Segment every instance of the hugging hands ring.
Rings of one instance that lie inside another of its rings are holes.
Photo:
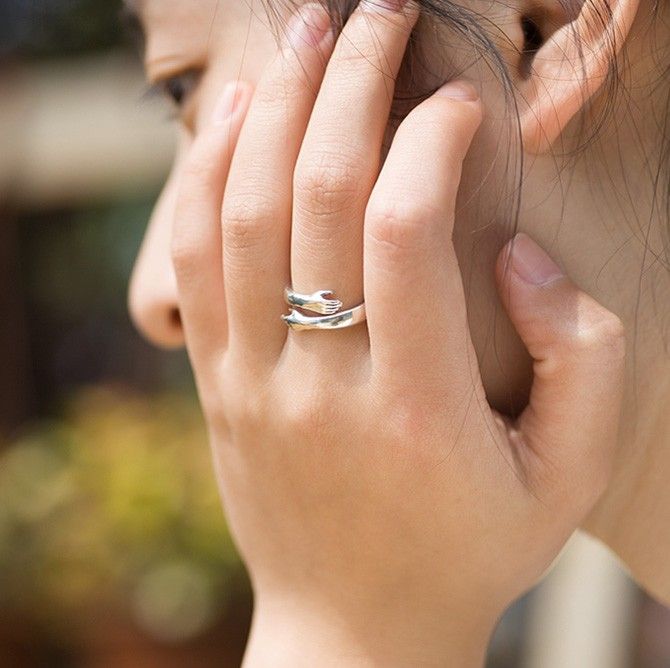
[[[477,665],[482,662],[489,633],[505,607],[535,582],[604,489],[617,430],[623,371],[623,335],[620,320],[578,289],[530,238],[519,234],[501,252],[496,268],[501,300],[534,361],[535,374],[529,407],[513,422],[488,407],[467,326],[465,295],[451,238],[462,163],[483,116],[475,88],[464,82],[449,82],[410,112],[400,125],[380,171],[379,166],[393,84],[419,10],[413,3],[361,2],[337,37],[319,4],[304,5],[288,25],[286,36],[253,92],[243,81],[228,84],[208,126],[195,138],[180,185],[173,236],[173,257],[187,342],[210,435],[219,487],[233,535],[250,573],[256,600],[252,633],[246,659],[247,666]],[[346,308],[366,300],[368,324],[327,333],[290,331],[279,318],[285,309],[283,287],[290,284],[308,296],[323,285],[334,287]]]

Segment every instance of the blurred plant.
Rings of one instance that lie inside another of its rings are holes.
[[[177,395],[143,398],[118,389],[88,389],[70,402],[62,421],[40,425],[0,455],[0,606],[53,626],[67,624],[93,606],[105,605],[126,610],[145,631],[162,640],[184,640],[204,632],[218,619],[229,599],[246,586],[241,565],[225,526],[209,457],[206,437],[196,400]]]

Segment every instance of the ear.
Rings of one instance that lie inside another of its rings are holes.
[[[522,98],[520,108],[522,137],[526,151],[533,153],[541,153],[548,150],[562,132],[568,123],[604,83],[612,65],[629,33],[639,5],[639,0],[578,0],[578,6],[571,0],[539,0],[532,10],[525,13],[522,25],[526,44],[520,69],[521,79],[518,84]]]

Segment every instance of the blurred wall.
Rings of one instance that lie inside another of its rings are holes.
[[[164,178],[172,157],[174,144],[174,129],[162,115],[162,107],[154,101],[142,98],[143,75],[137,59],[122,52],[88,57],[84,59],[51,61],[18,67],[6,76],[5,85],[11,83],[11,93],[2,97],[7,102],[0,107],[0,134],[3,138],[3,150],[0,156],[0,183],[14,206],[26,211],[84,204],[88,202],[121,196],[136,196],[155,191]]]

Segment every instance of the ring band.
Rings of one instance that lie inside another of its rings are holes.
[[[289,328],[296,330],[321,329],[341,329],[358,324],[366,320],[365,303],[342,311],[342,302],[338,300],[332,290],[323,290],[310,294],[304,294],[298,293],[287,287],[284,292],[286,302],[293,307],[290,314],[281,316]],[[320,314],[316,316],[306,315],[297,310],[297,308]]]

